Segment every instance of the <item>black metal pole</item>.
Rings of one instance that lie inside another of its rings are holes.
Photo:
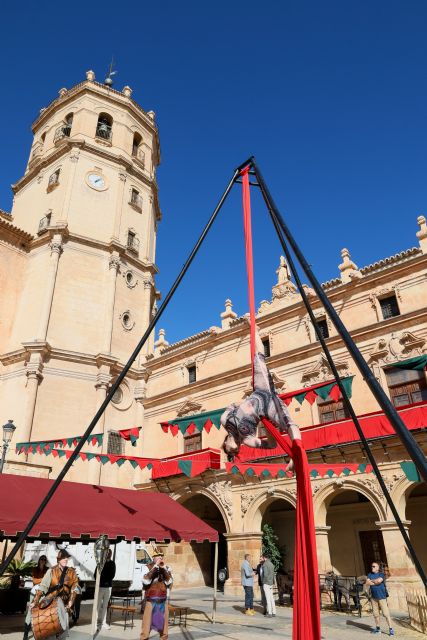
[[[0,576],[2,575],[42,513],[54,494],[84,445],[86,441],[110,402],[116,391],[125,377],[164,311],[183,278],[223,205],[239,173],[239,168],[237,168],[218,203],[215,209],[172,286],[162,303],[123,369],[111,387],[106,397],[73,452],[24,530],[19,536],[14,546],[6,559],[0,566]]]
[[[427,482],[427,458],[397,412],[390,400],[376,379],[327,296],[321,286],[284,221],[265,183],[261,173],[253,157],[251,163],[264,198],[270,213],[274,215],[284,235],[289,243],[318,297],[331,319],[357,366],[380,406],[384,412],[417,468],[421,477]]]
[[[309,299],[304,290],[291,254],[283,237],[277,218],[270,207],[269,212],[276,230],[287,260],[308,313],[316,333],[318,339],[322,347],[332,372],[338,385],[343,398],[344,403],[353,421],[368,458],[373,468],[375,474],[402,536],[405,544],[423,583],[427,590],[427,577],[417,555],[385,483],[378,465],[369,445],[345,388],[341,381],[340,376],[328,347],[316,321]]]

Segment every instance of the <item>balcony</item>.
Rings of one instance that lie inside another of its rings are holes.
[[[64,139],[65,138],[70,137],[71,131],[71,125],[67,124],[63,124],[57,128],[54,135],[54,142],[55,144]]]
[[[50,225],[51,218],[51,214],[46,214],[39,222],[39,224],[37,234],[40,235],[47,231]]]
[[[137,255],[139,254],[139,251],[140,243],[139,239],[132,235],[129,235],[127,241],[127,250]]]

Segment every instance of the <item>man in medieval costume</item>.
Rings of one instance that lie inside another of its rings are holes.
[[[156,552],[153,557],[153,563],[149,565],[149,571],[143,578],[143,582],[145,606],[142,622],[142,626],[140,640],[147,640],[152,629],[158,632],[160,636],[160,640],[167,640],[168,636],[168,593],[172,585],[173,580],[170,567],[164,564],[164,557],[162,553]]]

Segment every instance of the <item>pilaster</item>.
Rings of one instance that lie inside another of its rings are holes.
[[[231,594],[240,594],[242,590],[241,583],[241,573],[240,568],[246,554],[250,554],[252,561],[254,567],[258,562],[262,547],[262,532],[244,532],[242,533],[224,533],[227,542],[229,578],[225,584],[225,593]]]

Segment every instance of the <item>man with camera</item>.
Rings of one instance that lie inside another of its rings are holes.
[[[153,563],[148,565],[149,569],[148,573],[143,577],[143,584],[145,599],[145,607],[142,622],[142,626],[140,640],[148,640],[150,633],[152,629],[158,632],[160,636],[160,640],[167,640],[168,636],[168,591],[172,585],[173,580],[170,567],[164,564],[164,555],[160,552],[156,552],[153,557]]]

